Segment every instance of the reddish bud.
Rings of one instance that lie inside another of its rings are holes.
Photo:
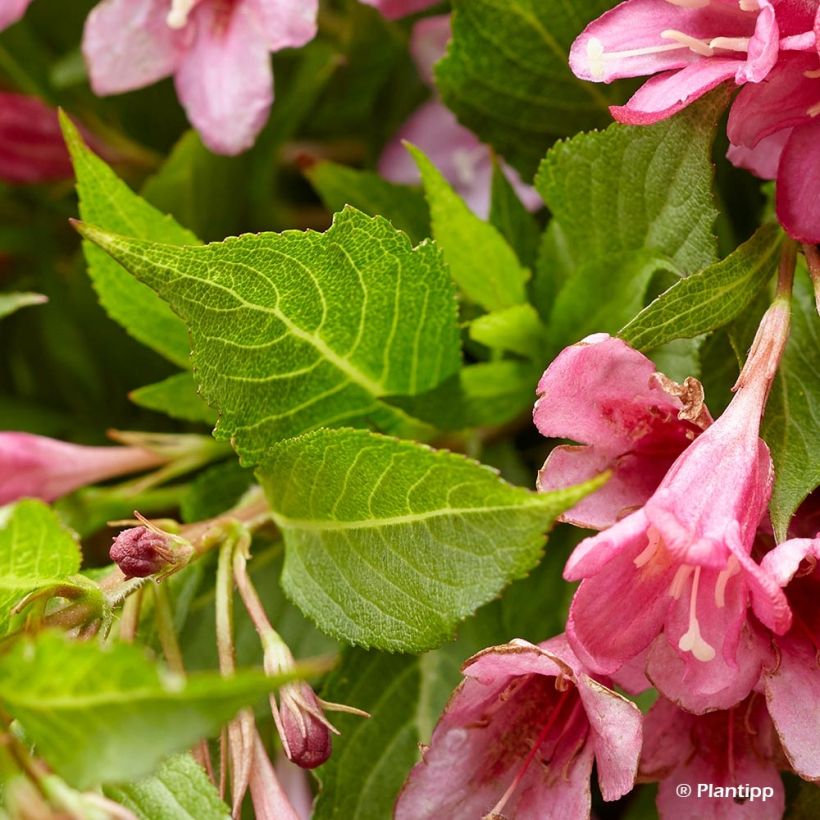
[[[127,578],[138,577],[145,577],[156,574],[178,562],[178,557],[173,548],[171,536],[143,526],[123,530],[115,539],[109,553],[111,559],[117,564]]]
[[[288,684],[280,689],[281,703],[278,715],[279,732],[286,754],[291,761],[302,768],[312,769],[324,763],[329,757],[332,751],[331,726],[325,717],[318,699],[310,686],[304,683]]]

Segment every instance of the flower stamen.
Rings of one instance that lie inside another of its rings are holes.
[[[166,24],[173,29],[183,29],[187,24],[190,13],[199,0],[171,0],[171,8],[166,18]]]
[[[697,596],[701,571],[699,566],[694,571],[690,601],[689,620],[689,627],[687,631],[680,639],[678,646],[684,652],[689,651],[698,660],[705,662],[711,661],[716,655],[714,648],[703,639],[696,613]]]

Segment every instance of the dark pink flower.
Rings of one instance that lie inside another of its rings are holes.
[[[649,359],[620,340],[598,333],[566,349],[550,364],[539,382],[533,416],[535,425],[545,437],[566,438],[581,442],[582,446],[562,445],[552,450],[538,476],[538,490],[547,491],[584,482],[609,469],[613,474],[609,482],[561,516],[561,520],[586,528],[603,529],[612,525],[648,500],[674,461],[711,420],[703,405],[693,408],[697,424],[680,416],[689,415],[680,399],[666,392]]]
[[[109,556],[127,578],[144,578],[154,575],[165,576],[184,567],[194,554],[194,549],[186,539],[163,530],[138,514],[137,517],[143,525],[121,531],[115,538],[109,552]]]
[[[804,0],[626,0],[590,24],[573,44],[570,55],[570,67],[579,78],[608,83],[617,78],[655,75],[642,86],[625,106],[613,107],[612,113],[619,121],[632,124],[648,124],[669,117],[723,82],[731,80],[738,84],[762,81],[776,64],[784,36],[783,47],[805,47],[804,40],[792,36],[802,34],[811,28],[813,11]]]
[[[3,0],[0,3],[0,30],[4,29],[21,19],[32,0]]]
[[[783,55],[778,64],[763,83],[744,87],[732,105],[727,130],[731,145],[728,155],[731,161],[763,178],[777,180],[776,202],[778,219],[786,230],[797,240],[811,244],[820,243],[820,158],[820,62],[815,50]]]
[[[473,820],[480,817],[588,818],[590,810],[589,781],[594,760],[604,800],[616,800],[633,787],[641,743],[641,717],[637,707],[588,675],[561,635],[538,646],[519,640],[483,651],[468,660],[462,668],[466,678],[454,693],[433,733],[430,747],[423,750],[421,762],[413,769],[399,797],[395,812],[395,820],[422,820],[445,817],[449,820]]]
[[[93,9],[86,22],[83,48],[94,92],[103,96],[141,88],[173,74],[179,97],[193,126],[199,131],[205,144],[216,153],[236,154],[250,148],[267,119],[273,100],[273,78],[269,53],[302,45],[315,37],[318,0],[104,0]]]
[[[777,652],[777,661],[764,671],[763,684],[769,710],[785,752],[794,771],[807,780],[820,781],[820,723],[818,719],[818,704],[820,700],[820,565],[820,533],[814,538],[797,538],[782,543],[764,557],[762,564],[785,589],[793,614],[793,625],[786,634],[772,636]]]
[[[403,143],[408,142],[420,148],[431,160],[473,211],[484,219],[489,214],[493,165],[491,152],[471,131],[460,124],[453,113],[435,97],[424,104],[412,114],[386,146],[379,161],[379,172],[385,178],[396,183],[413,185],[421,181],[418,168]],[[410,48],[422,79],[433,87],[433,66],[443,54],[450,35],[450,19],[448,14],[421,20],[414,26]],[[543,205],[535,189],[524,184],[516,171],[502,163],[503,172],[528,209],[534,211]]]
[[[320,703],[309,684],[303,683],[285,684],[279,691],[280,705],[278,712],[274,716],[287,758],[301,768],[312,769],[323,764],[330,757],[332,750],[332,733],[336,732],[325,716]]]
[[[73,444],[45,437],[17,432],[0,432],[0,506],[24,497],[40,498],[45,501],[51,501],[76,489],[102,480],[149,469],[166,463],[167,457],[138,447],[92,447]]]
[[[754,695],[731,709],[698,716],[682,711],[666,700],[660,699],[646,715],[644,733],[645,739],[641,757],[641,779],[660,780],[657,798],[657,807],[662,820],[779,820],[783,815],[785,799],[783,785],[778,772],[779,745],[762,698]],[[677,791],[682,784],[691,788],[691,795]],[[750,786],[767,792],[758,791],[753,795],[747,791]],[[710,785],[713,792],[704,791]]]

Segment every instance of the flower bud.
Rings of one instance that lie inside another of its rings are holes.
[[[170,570],[187,563],[193,549],[182,539],[152,527],[140,526],[124,530],[115,538],[109,553],[111,559],[116,563],[127,578],[146,577]],[[182,546],[177,547],[175,542]]]
[[[303,768],[312,769],[324,763],[332,752],[331,725],[324,716],[321,706],[315,694],[309,685],[304,683],[286,684],[280,691],[281,704],[278,714],[279,733],[287,756],[292,762]]]

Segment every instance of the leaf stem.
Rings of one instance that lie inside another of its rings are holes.
[[[818,313],[820,314],[820,248],[816,245],[812,245],[804,244],[803,248],[807,264],[814,288],[816,305]]]

